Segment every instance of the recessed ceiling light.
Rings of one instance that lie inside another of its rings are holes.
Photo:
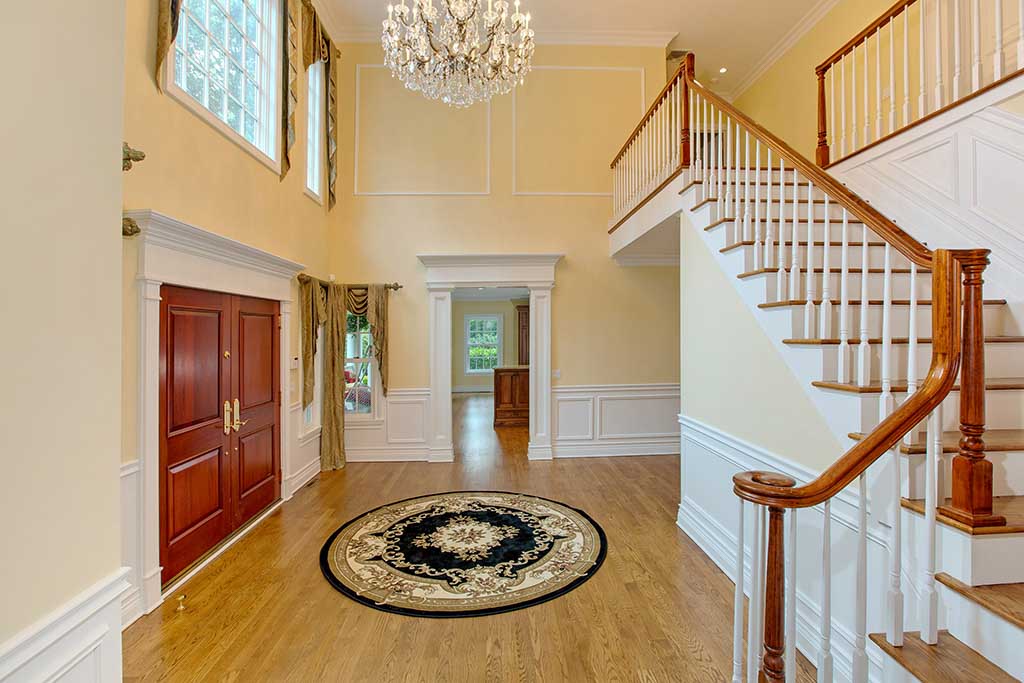
[[[720,67],[719,73],[724,74],[728,72],[728,70],[726,67],[722,67],[721,69]]]

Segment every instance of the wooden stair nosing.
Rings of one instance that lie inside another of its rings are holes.
[[[758,308],[765,309],[782,308],[796,306],[805,306],[808,301],[804,299],[797,299],[793,300],[786,300],[775,302],[769,302],[758,304]],[[983,301],[983,305],[988,306],[1003,306],[1007,304],[1006,299],[991,299]],[[891,304],[895,306],[910,306],[910,299],[892,299]],[[869,299],[866,303],[870,306],[880,306],[884,304],[884,300],[880,299]],[[926,300],[922,299],[916,303],[920,306],[931,306],[932,302],[930,299]],[[861,306],[864,302],[860,300],[851,300],[846,303],[850,306]],[[822,305],[822,299],[816,299],[811,302],[816,306]],[[838,301],[833,301],[834,305],[838,306]]]
[[[811,385],[819,388],[857,394],[880,394],[882,390],[880,381],[872,381],[868,386],[862,387],[856,384],[827,381],[814,381]],[[1024,378],[994,378],[986,379],[986,391],[1015,391],[1024,390]],[[895,382],[892,386],[892,393],[908,393],[908,384],[901,382]],[[952,392],[960,392],[960,384],[953,386]]]
[[[783,340],[783,344],[795,346],[837,346],[841,344],[841,340],[837,338],[792,338]],[[1024,343],[1024,336],[992,336],[985,338],[984,343],[989,344]],[[911,340],[907,337],[895,337],[890,341],[895,345],[908,345]],[[916,342],[923,345],[930,345],[934,340],[930,337],[919,337]],[[881,338],[868,338],[868,345],[879,345],[883,343]],[[855,346],[861,343],[860,338],[852,338],[847,341],[850,346]]]
[[[1024,583],[1004,584],[985,586],[970,586],[945,573],[939,573],[934,577],[942,584],[966,598],[979,605],[1019,628],[1024,629]]]
[[[989,430],[984,433],[985,452],[1024,452],[1024,430],[1007,429],[1009,430]],[[943,452],[949,454],[959,453],[960,432],[943,432]],[[926,442],[916,441],[908,445],[904,443],[900,447],[900,452],[905,455],[926,455],[927,447]],[[847,436],[854,441],[861,441],[866,435],[861,432],[852,432]]]
[[[936,517],[938,522],[973,536],[988,536],[1018,534],[1024,534],[1024,496],[998,496],[993,498],[993,515],[1006,517],[1006,526],[971,527],[956,519],[945,516],[942,511],[942,506],[951,506],[952,498],[945,498],[940,504]],[[925,500],[901,498],[901,507],[923,516],[925,512]]]
[[[745,272],[737,275],[737,279],[748,279],[756,276],[778,274],[779,267],[766,267],[757,270]],[[912,270],[908,268],[892,268],[890,273],[900,275],[907,275],[911,274]],[[868,268],[868,274],[885,274],[885,268]],[[853,275],[860,275],[864,272],[862,268],[848,268],[847,273]],[[841,274],[843,269],[829,267],[830,274]],[[921,275],[931,274],[931,270],[927,269],[918,269],[917,273]],[[825,271],[823,267],[814,267],[813,272],[817,274],[821,274]],[[709,226],[706,230],[712,229]],[[717,223],[713,227],[717,227]]]
[[[989,683],[1013,682],[1017,680],[980,654],[945,631],[939,631],[938,645],[930,645],[921,640],[919,631],[904,633],[904,645],[896,648],[887,642],[885,634],[880,633],[870,634],[869,638],[885,653],[918,679],[926,683],[961,683],[965,681],[985,681]]]

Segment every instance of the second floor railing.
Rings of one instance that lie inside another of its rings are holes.
[[[816,162],[824,168],[863,150],[1014,77],[1024,72],[1024,1],[1009,0],[898,0],[892,7],[836,51],[816,68],[818,91],[818,132]]]

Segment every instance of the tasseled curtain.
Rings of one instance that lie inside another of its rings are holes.
[[[325,70],[327,144],[325,148],[328,188],[328,209],[333,208],[336,203],[338,117],[337,112],[337,63],[340,57],[340,53],[325,30],[315,9],[309,0],[303,0],[302,27],[303,41],[302,39],[303,62],[305,70],[317,62],[324,62]]]
[[[317,332],[322,324],[324,329],[321,352],[323,359],[325,384],[323,388],[321,447],[321,470],[328,471],[342,468],[345,464],[344,437],[344,367],[346,352],[347,312],[367,316],[373,340],[377,372],[384,395],[387,396],[388,360],[388,314],[390,290],[385,285],[371,285],[367,287],[353,287],[323,282],[305,275],[299,275],[303,385],[302,383],[302,404],[305,409],[313,402],[316,392],[314,361],[317,351]]]
[[[158,0],[158,19],[156,65],[155,73],[158,90],[162,91],[162,69],[171,46],[178,35],[181,0]]]
[[[290,152],[296,139],[295,115],[298,98],[298,50],[299,34],[297,14],[297,0],[283,0],[284,19],[282,53],[282,117],[281,180],[285,177],[291,166]]]

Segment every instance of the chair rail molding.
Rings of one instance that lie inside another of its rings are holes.
[[[141,591],[141,609],[133,608],[134,616],[152,612],[163,600],[159,554],[159,346],[161,285],[169,284],[280,301],[280,385],[283,398],[291,396],[289,353],[294,278],[305,266],[150,210],[137,210],[124,214],[136,220],[142,231],[139,237],[137,276],[139,303],[139,336],[138,439],[139,467],[135,509],[139,527],[139,541],[135,556],[123,558],[141,585],[132,587]],[[291,459],[293,426],[289,401],[281,400],[281,459],[283,480],[295,479]],[[123,515],[133,515],[125,506],[127,501],[122,500]]]
[[[557,265],[564,254],[424,254],[417,256],[424,267],[428,298],[430,377],[430,423],[427,429],[431,462],[449,462],[453,460],[451,359],[452,355],[452,292],[462,287],[527,287],[530,291],[530,434],[528,457],[533,460],[548,460],[552,458],[551,382],[551,299]]]

